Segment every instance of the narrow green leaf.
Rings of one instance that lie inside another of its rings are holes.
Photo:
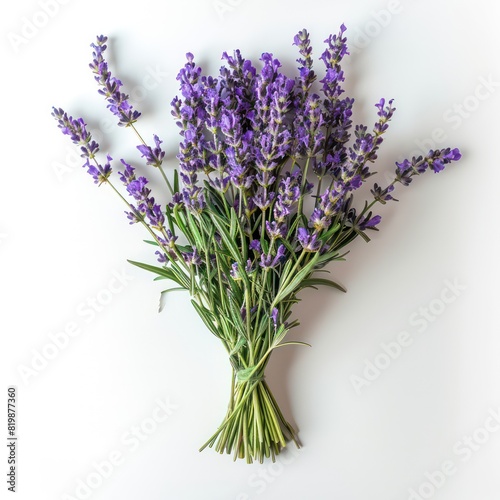
[[[173,279],[172,276],[172,271],[169,269],[155,266],[130,260],[127,260],[129,263],[135,266],[148,271],[164,277],[169,279]]]
[[[342,226],[338,223],[336,224],[331,226],[325,233],[321,235],[320,239],[325,242],[329,240],[336,232],[338,232],[341,227]]]
[[[167,218],[167,223],[168,221],[169,228],[173,235],[175,236],[174,218],[173,219],[172,213],[172,209],[171,207],[167,205],[165,209],[165,214]]]
[[[188,240],[190,244],[193,244],[193,238],[187,226],[182,217],[182,213],[180,211],[179,205],[176,205],[173,210],[173,214],[176,224],[184,235],[185,235]]]
[[[259,326],[256,331],[254,340],[258,339],[259,337],[265,333],[268,327],[271,320],[268,314],[264,314],[261,318],[260,321]]]
[[[292,236],[296,230],[299,223],[301,219],[297,216],[296,216],[293,221],[293,222],[290,227],[287,234],[287,241],[290,241],[292,238]]]
[[[293,264],[291,260],[287,260],[285,264],[281,273],[280,280],[280,286],[284,283],[286,283],[288,279],[289,274]]]
[[[229,356],[232,356],[238,353],[243,346],[247,344],[247,340],[245,337],[241,336],[240,335],[236,344],[231,351],[230,350]]]
[[[163,300],[166,295],[170,292],[177,291],[185,291],[187,290],[183,287],[176,287],[164,290],[160,293],[159,306],[158,312],[162,312],[163,309],[165,305],[165,303]]]
[[[199,252],[205,252],[205,248],[206,246],[197,225],[197,221],[190,212],[186,212],[186,217],[188,225],[195,242],[195,246],[196,246]]]
[[[197,312],[204,323],[207,327],[216,337],[220,337],[219,333],[217,329],[217,322],[215,318],[212,313],[205,308],[199,305],[194,298],[191,302]]]
[[[305,288],[305,287],[326,286],[334,288],[339,290],[345,293],[347,290],[341,285],[333,281],[328,279],[318,278],[310,278],[303,281],[301,285]]]
[[[237,226],[238,223],[237,218],[236,212],[233,208],[231,211],[230,228],[229,232],[229,236],[234,240],[236,236]]]
[[[174,173],[173,186],[174,192],[177,193],[180,191],[179,186],[179,174],[177,169],[174,169]]]
[[[211,218],[219,233],[223,241],[225,247],[226,247],[234,261],[243,267],[245,266],[242,261],[241,254],[237,246],[234,241],[230,236],[226,228],[223,223],[221,218],[214,214],[210,214]]]
[[[276,348],[291,345],[300,345],[304,346],[313,347],[309,344],[304,342],[298,341],[289,341],[287,342],[278,344],[278,345],[273,348],[276,349]]]
[[[286,298],[289,294],[293,293],[313,270],[319,257],[319,253],[316,253],[309,263],[306,264],[296,275],[289,284],[287,284],[284,288],[280,288],[273,302],[273,307],[277,305],[282,299]]]

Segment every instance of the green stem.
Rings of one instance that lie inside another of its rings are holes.
[[[257,460],[262,463],[265,458],[271,457],[274,462],[277,454],[287,445],[287,441],[292,440],[298,448],[300,445],[295,432],[291,425],[285,420],[264,378],[257,381],[236,382],[232,387],[231,400],[226,417],[220,427],[202,447],[200,451],[215,444],[215,449],[220,453],[232,454],[235,460],[239,458],[246,459],[247,464]]]
[[[302,216],[303,205],[303,201],[305,197],[305,193],[304,193],[307,182],[307,176],[309,167],[310,159],[308,156],[304,169],[304,170],[301,187],[301,195],[299,201],[298,207],[297,214],[298,217]]]

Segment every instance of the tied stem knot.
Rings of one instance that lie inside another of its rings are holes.
[[[245,368],[236,370],[236,378],[237,382],[258,382],[265,379],[264,370],[257,365],[252,366]]]

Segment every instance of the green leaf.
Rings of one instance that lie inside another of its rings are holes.
[[[365,242],[369,242],[372,240],[362,231],[356,231],[356,234],[362,237],[365,241]]]
[[[169,206],[167,205],[165,209],[165,212],[170,230],[175,237],[174,219],[172,215],[172,211],[173,209]]]
[[[318,266],[322,264],[325,265],[329,262],[334,260],[337,261],[345,261],[344,257],[350,252],[348,251],[341,255],[335,250],[332,252],[327,252],[319,257],[317,262]]]
[[[190,212],[186,212],[186,217],[191,233],[193,236],[195,245],[199,252],[205,252],[205,244],[197,225],[196,220]]]
[[[156,276],[153,280],[153,281],[157,281],[169,279],[170,278],[168,278],[164,276]]]
[[[287,260],[285,264],[281,273],[280,280],[280,286],[288,280],[288,276],[290,272],[293,265],[293,263],[291,260]]]
[[[237,226],[238,223],[237,218],[236,212],[233,208],[231,211],[230,228],[229,232],[229,236],[234,240],[236,236]]]
[[[341,227],[341,224],[337,223],[337,224],[331,226],[325,233],[321,235],[320,239],[325,242],[329,240]]]
[[[296,289],[300,288],[300,284],[311,274],[319,258],[319,253],[315,253],[314,257],[298,272],[291,282],[287,284],[284,288],[280,287],[271,307],[271,309],[276,306],[279,302],[295,291]]]
[[[128,260],[129,263],[143,269],[158,275],[154,280],[163,279],[169,279],[175,282],[184,288],[189,289],[189,279],[184,275],[174,268],[163,268],[147,264],[134,261]]]
[[[152,240],[143,240],[145,243],[159,247],[157,246],[159,246],[157,242]]]
[[[259,326],[255,334],[255,336],[254,340],[257,340],[262,335],[265,333],[268,327],[271,320],[270,321],[269,315],[264,314],[261,318]]]
[[[129,263],[135,266],[148,271],[164,277],[170,279],[174,279],[172,271],[170,269],[154,266],[144,263],[142,263],[130,260],[127,260]]]
[[[179,191],[179,177],[178,170],[176,169],[174,169],[174,174],[173,185],[174,193],[178,193]]]
[[[297,216],[295,216],[294,220],[289,229],[287,235],[287,241],[290,241],[292,238],[292,236],[296,230],[299,223],[301,219]]]
[[[173,214],[176,224],[189,241],[190,244],[194,244],[193,239],[191,234],[187,226],[182,218],[182,214],[180,211],[180,206],[176,205],[173,210]]]
[[[247,336],[246,328],[244,323],[238,306],[236,302],[237,299],[229,295],[229,307],[233,325],[237,330],[240,336]]]
[[[291,345],[300,345],[304,346],[313,347],[309,344],[304,342],[298,341],[289,341],[287,342],[278,344],[278,345],[273,348],[276,348]]]
[[[215,316],[208,310],[202,306],[194,299],[192,299],[191,302],[197,312],[204,323],[207,327],[216,337],[221,338],[217,329],[217,322]]]
[[[334,288],[339,290],[343,292],[347,292],[347,290],[341,285],[331,280],[322,278],[310,278],[303,281],[301,287],[305,288],[307,287],[326,286]]]
[[[224,224],[222,219],[218,216],[214,214],[210,214],[211,218],[219,233],[222,239],[223,243],[225,247],[229,252],[234,261],[237,262],[240,266],[244,267],[241,253],[239,249],[234,241],[230,236]]]
[[[163,309],[165,304],[163,300],[167,293],[175,291],[185,291],[187,290],[183,287],[176,287],[168,289],[162,291],[160,295],[158,312],[162,312]]]
[[[233,355],[237,354],[242,347],[247,344],[247,340],[245,337],[241,336],[240,336],[236,344],[231,351],[230,350],[229,356],[233,356]]]
[[[268,254],[269,252],[269,244],[268,240],[264,238],[265,239],[261,239],[260,241],[263,253]]]

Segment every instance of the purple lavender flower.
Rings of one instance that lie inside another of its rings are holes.
[[[286,172],[279,184],[278,189],[278,193],[274,207],[274,218],[279,222],[285,221],[286,217],[291,214],[294,209],[298,204],[301,194],[300,184],[302,180],[302,175],[298,170],[293,173]]]
[[[135,170],[131,165],[127,163],[122,159],[121,162],[124,165],[125,169],[123,172],[118,172],[119,177],[122,183],[126,186],[128,186],[134,179],[135,181]]]
[[[407,187],[412,181],[413,176],[422,174],[429,169],[436,173],[442,171],[446,165],[453,161],[457,161],[461,158],[461,154],[458,148],[451,149],[447,148],[440,150],[430,150],[428,154],[424,157],[422,156],[414,157],[410,160],[406,159],[401,162],[396,162],[396,175],[394,181],[390,185],[383,189],[376,183],[371,191],[375,200],[384,203],[389,200],[393,200],[398,201],[390,194],[394,189],[394,183],[399,182]]]
[[[379,116],[379,120],[377,122],[374,127],[373,134],[374,132],[373,146],[372,150],[367,157],[367,161],[374,162],[377,157],[376,152],[382,143],[383,139],[382,135],[385,133],[389,126],[388,123],[391,119],[396,109],[393,105],[393,99],[389,100],[387,106],[385,99],[382,98],[375,106],[376,106],[378,110],[377,115]]]
[[[252,261],[249,259],[247,259],[247,262],[245,266],[245,271],[248,275],[249,274],[253,273],[255,269],[254,268]]]
[[[166,263],[168,260],[166,253],[161,251],[157,251],[156,250],[155,255],[158,255],[157,260],[160,263]]]
[[[95,44],[91,44],[93,50],[93,61],[89,65],[95,75],[95,79],[101,87],[98,92],[105,97],[108,102],[108,107],[113,114],[119,118],[118,126],[129,126],[136,122],[141,113],[133,109],[128,101],[129,96],[121,92],[122,82],[118,79],[113,77],[103,56],[107,47],[106,43],[107,37],[101,35],[97,37]]]
[[[266,270],[273,269],[282,263],[286,252],[286,248],[284,245],[280,245],[277,250],[275,256],[271,252],[267,254],[263,253],[260,258],[260,262],[259,263],[260,267]]]
[[[141,176],[141,177],[132,179],[127,186],[127,190],[130,196],[131,196],[138,201],[146,201],[148,198],[150,193],[150,189],[146,187],[149,181],[145,177]]]
[[[314,228],[318,232],[324,229],[326,229],[330,226],[331,222],[330,218],[326,215],[324,211],[318,208],[315,208],[309,220],[309,227]]]
[[[183,252],[182,255],[186,264],[189,266],[200,266],[202,263],[202,259],[197,250],[194,246],[192,252]]]
[[[317,233],[311,234],[305,227],[299,227],[297,234],[297,239],[300,245],[304,251],[309,252],[317,252],[321,247],[321,241],[319,241]]]
[[[260,74],[255,78],[255,102],[254,109],[248,115],[253,127],[254,137],[255,164],[257,171],[256,180],[259,186],[257,194],[253,199],[255,205],[264,211],[268,208],[272,199],[269,190],[277,178],[273,173],[277,166],[291,150],[293,137],[286,123],[286,115],[292,108],[295,82],[278,71],[282,64],[271,54],[265,52],[260,59],[264,64]]]
[[[301,117],[296,127],[297,152],[299,156],[316,157],[319,153],[323,152],[325,137],[323,130],[325,123],[321,106],[320,97],[316,94],[312,94],[305,99],[304,112],[299,115]]]
[[[342,208],[343,202],[345,198],[346,193],[345,184],[341,181],[333,181],[331,188],[326,189],[324,193],[320,196],[318,206],[320,210],[324,213],[325,217],[331,218],[339,212]]]
[[[265,223],[267,233],[270,239],[274,240],[278,238],[285,238],[287,230],[287,226],[283,223],[275,221],[271,222],[267,221]]]
[[[169,229],[167,229],[165,233],[165,238],[164,245],[172,249],[173,248],[175,247],[175,243],[178,238],[178,237],[173,235],[172,231]]]
[[[170,230],[166,230],[161,233],[166,237],[157,236],[157,242],[161,245],[162,249],[161,251],[156,251],[155,254],[159,256],[157,258],[158,262],[163,263],[175,261],[178,259],[178,254],[176,253],[175,246],[176,248],[175,242],[177,239]]]
[[[349,130],[352,124],[351,116],[354,99],[346,97],[341,99],[343,92],[342,84],[345,79],[340,64],[344,56],[348,54],[346,39],[344,35],[346,28],[342,24],[338,35],[331,35],[325,41],[327,47],[320,58],[326,66],[326,73],[324,78],[320,81],[325,98],[323,102],[324,107],[323,116],[330,133],[325,139],[325,149],[333,163],[322,162],[317,173],[321,177],[343,162],[347,154],[345,144],[351,139]]]
[[[235,261],[231,266],[230,275],[233,279],[234,280],[240,280],[243,278],[241,273],[240,270],[239,264]],[[249,258],[244,267],[246,274],[251,274],[254,270],[252,262]]]
[[[394,189],[394,185],[392,184],[383,189],[376,182],[371,192],[375,200],[383,204],[384,204],[388,201],[393,200],[398,201],[390,194]]]
[[[456,148],[452,150],[448,148],[440,151],[430,151],[427,157],[427,162],[430,168],[436,173],[444,170],[446,164],[450,163],[452,161],[458,161],[461,157],[460,151]]]
[[[400,182],[404,185],[410,184],[412,176],[422,174],[429,168],[436,173],[442,171],[445,167],[445,166],[453,161],[457,161],[461,158],[461,154],[458,148],[453,149],[448,148],[440,150],[430,150],[428,154],[424,157],[414,157],[410,160],[406,159],[400,163],[396,162],[396,181]]]
[[[79,145],[82,153],[82,157],[93,160],[99,150],[99,146],[97,142],[93,140],[91,135],[88,131],[83,118],[75,119],[67,114],[63,109],[53,107],[52,116],[58,121],[58,126],[64,135],[68,135],[74,144]]]
[[[365,230],[367,228],[375,228],[375,226],[379,224],[381,220],[381,216],[377,215],[376,216],[363,218],[360,220],[358,225],[361,230]]]
[[[176,98],[172,101],[173,115],[177,120],[177,124],[181,129],[180,135],[183,139],[180,144],[178,157],[180,164],[180,176],[184,184],[183,199],[186,206],[193,211],[201,211],[205,205],[201,189],[198,185],[198,173],[205,170],[205,164],[204,160],[206,153],[204,131],[204,125],[207,115],[203,98],[204,88],[201,78],[201,69],[195,65],[193,54],[189,53],[186,56],[188,61],[180,71],[177,77],[180,83],[180,89],[183,96],[183,100]]]
[[[241,280],[242,278],[239,272],[238,262],[234,262],[231,267],[230,274],[230,275],[233,279],[234,280]]]
[[[88,131],[85,123],[82,118],[75,119],[69,115],[60,108],[53,107],[52,116],[58,121],[58,126],[64,135],[70,136],[72,142],[80,147],[81,157],[86,159],[83,167],[87,168],[87,172],[93,177],[95,183],[100,184],[106,182],[112,173],[112,169],[110,165],[111,157],[107,156],[108,162],[103,166],[97,162],[96,155],[99,151],[99,146],[97,142],[93,140],[91,135]]]
[[[153,135],[156,147],[152,148],[146,145],[141,145],[137,146],[137,148],[145,159],[147,164],[156,167],[160,167],[163,161],[165,154],[161,147],[162,142],[157,135]]]
[[[164,229],[165,217],[160,205],[156,203],[154,197],[150,196],[151,190],[147,187],[148,181],[144,176],[136,177],[134,168],[122,159],[121,161],[125,168],[123,172],[119,172],[120,179],[125,186],[129,195],[137,201],[136,205],[131,205],[133,212],[125,212],[132,223],[143,220],[145,216],[149,223],[156,229],[163,231]]]
[[[249,249],[254,251],[258,255],[260,255],[262,252],[261,244],[260,241],[255,239],[256,240],[252,240],[249,245]]]
[[[112,170],[110,164],[113,158],[109,155],[107,155],[107,161],[103,167],[96,162],[96,165],[92,165],[88,159],[84,166],[87,168],[87,172],[93,177],[95,183],[99,185],[107,181],[107,180],[111,174]]]
[[[299,48],[299,52],[302,57],[296,60],[299,64],[299,72],[300,98],[303,103],[307,97],[310,88],[316,78],[313,68],[312,48],[310,44],[310,36],[306,29],[303,29],[295,36],[293,45],[295,45]]]
[[[230,180],[235,187],[245,191],[249,190],[253,183],[255,177],[251,172],[251,167],[253,164],[253,131],[244,129],[242,121],[237,109],[229,109],[221,112],[220,123],[220,129],[222,136],[222,140],[226,161],[226,170]]]
[[[254,204],[258,207],[263,211],[267,210],[270,206],[274,198],[275,194],[274,192],[268,193],[266,189],[261,188],[258,193],[258,194],[254,196],[252,200],[253,200]]]
[[[275,329],[277,328],[278,316],[279,311],[278,310],[277,308],[273,308],[273,309],[270,316],[273,322]]]

